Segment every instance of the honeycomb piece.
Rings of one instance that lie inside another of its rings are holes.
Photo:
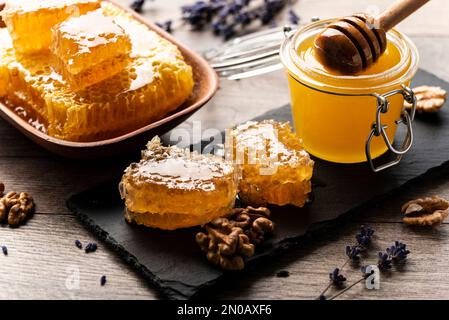
[[[127,208],[126,219],[147,226],[170,230],[185,227],[189,227],[206,223],[216,218],[229,214],[234,204],[237,188],[237,172],[232,165],[227,163],[221,158],[211,155],[202,155],[178,148],[176,146],[166,147],[162,146],[159,138],[155,137],[147,144],[147,150],[142,152],[142,160],[138,163],[133,163],[126,169],[121,181],[119,189]]]
[[[299,207],[304,205],[311,190],[311,180],[314,163],[302,146],[302,141],[292,133],[289,123],[280,123],[273,120],[265,120],[261,122],[251,121],[241,125],[228,132],[226,147],[227,158],[233,161],[242,168],[242,179],[239,184],[240,196],[245,203],[255,206],[264,206],[268,203],[278,205],[292,204]]]
[[[20,53],[31,53],[43,50],[48,50],[51,42],[51,28],[71,16],[78,16],[90,11],[94,10],[100,7],[100,0],[8,0],[5,9],[2,13],[3,19],[11,35],[14,45],[15,50]]]
[[[53,27],[52,32],[52,41],[51,50],[56,59],[56,71],[62,74],[64,80],[70,85],[73,90],[77,91],[89,86],[107,79],[123,70],[129,62],[129,53],[131,49],[131,43],[129,38],[122,28],[114,22],[113,18],[105,16],[101,9],[77,17],[73,17]]]
[[[7,65],[10,61],[7,54],[12,52],[12,41],[6,28],[2,28],[0,31],[0,97],[6,96],[7,92],[7,87],[9,82],[9,78],[8,74]],[[11,56],[11,54],[8,55]]]
[[[71,89],[53,69],[49,53],[41,53],[30,56],[23,56],[16,54],[9,48],[3,48],[3,43],[0,43],[0,72],[7,75],[1,79],[8,79],[6,97],[14,102],[29,106],[39,115],[47,126],[46,130],[49,135],[65,140],[78,141],[93,141],[113,137],[133,130],[158,120],[182,105],[192,92],[194,84],[192,71],[175,45],[160,37],[140,23],[136,22],[138,29],[147,31],[139,36],[148,39],[157,50],[148,56],[138,51],[138,47],[133,44],[132,51],[137,52],[123,71],[112,77],[78,92]],[[0,84],[0,89],[5,90],[5,84]],[[123,19],[133,19],[124,14]],[[5,91],[0,94],[5,97]]]

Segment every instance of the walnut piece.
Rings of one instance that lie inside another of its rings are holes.
[[[205,226],[207,234],[200,231],[196,236],[196,241],[202,250],[207,253],[206,257],[212,263],[226,270],[243,270],[245,263],[243,259],[254,255],[255,245],[260,244],[264,239],[266,235],[271,234],[274,230],[274,226],[273,221],[269,220],[270,212],[267,208],[258,208],[249,207],[245,208],[235,208],[229,218],[216,218]]]
[[[431,197],[422,198],[414,200],[408,202],[403,205],[401,210],[404,215],[403,222],[408,225],[429,226],[433,226],[441,224],[447,217],[448,215],[449,202],[447,200],[437,196],[433,196]]]
[[[34,211],[35,205],[32,197],[27,193],[23,192],[19,193],[15,192],[10,192],[3,196],[3,190],[0,194],[0,223],[7,221],[8,224],[12,226],[17,226],[21,224],[27,220],[31,216]],[[0,184],[0,189],[4,189],[4,185]]]
[[[413,89],[417,100],[417,104],[416,109],[418,113],[429,113],[436,112],[445,104],[446,98],[446,91],[439,87],[431,86],[420,86]],[[412,105],[406,102],[404,104],[407,109],[410,109]]]

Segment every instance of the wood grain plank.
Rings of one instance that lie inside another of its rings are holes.
[[[231,284],[222,285],[220,289],[215,290],[215,294],[210,293],[211,298],[228,299],[248,298],[253,299],[315,299],[328,283],[328,275],[334,268],[342,265],[345,260],[345,245],[354,243],[354,236],[359,227],[358,223],[345,222],[336,230],[320,236],[319,240],[308,242],[301,248],[271,259],[269,264],[265,266],[259,266]],[[449,261],[449,226],[445,225],[436,229],[417,229],[412,231],[407,227],[401,224],[391,223],[373,223],[369,225],[376,229],[376,237],[367,257],[362,260],[362,264],[376,264],[377,252],[382,251],[396,240],[404,241],[411,250],[410,257],[405,267],[401,270],[381,275],[380,290],[366,290],[361,283],[340,298],[345,299],[449,299],[449,284],[446,280],[449,275],[448,269]],[[359,266],[347,266],[342,273],[348,278],[349,283],[360,278]],[[278,278],[275,273],[279,270],[288,270],[290,274],[289,278]]]
[[[73,299],[83,298],[96,299],[106,298],[119,299],[144,299],[156,297],[150,287],[125,265],[107,248],[100,242],[98,252],[86,254],[74,246],[73,241],[78,238],[84,243],[96,240],[70,216],[60,215],[37,215],[24,226],[18,229],[1,228],[0,243],[8,246],[9,252],[8,256],[0,256],[0,298],[26,299],[31,298],[62,299],[68,298]],[[327,282],[329,271],[344,263],[344,245],[353,243],[359,223],[346,221],[337,228],[329,231],[324,235],[320,235],[319,240],[308,241],[300,248],[271,259],[269,264],[250,268],[242,277],[234,276],[208,296],[212,298],[241,299],[314,299]],[[390,276],[381,277],[381,291],[368,291],[359,286],[345,295],[344,298],[371,299],[424,299],[449,298],[449,283],[441,280],[447,278],[449,263],[449,226],[445,225],[435,229],[411,229],[403,225],[394,223],[371,223],[376,230],[376,237],[369,256],[364,259],[365,263],[375,263],[377,252],[383,250],[395,240],[401,240],[407,243],[412,252],[405,269]],[[350,280],[358,277],[357,268],[347,267],[345,274]],[[290,271],[290,278],[279,278],[274,275],[281,269]],[[73,288],[73,274],[79,271],[79,288]],[[99,279],[104,273],[109,281],[105,287],[100,286]]]
[[[73,216],[61,215],[35,215],[27,224],[17,229],[6,227],[0,228],[0,245],[8,245],[8,256],[0,255],[0,299],[99,299],[103,298],[126,299],[147,299],[157,297],[139,277],[110,250],[100,243],[97,252],[87,254],[74,246],[74,240],[79,239],[85,245],[89,242],[97,242],[88,231],[77,222]],[[107,282],[104,287],[100,286],[100,278],[103,274],[107,276]],[[76,284],[79,277],[79,286]]]
[[[64,201],[72,194],[83,190],[100,182],[111,179],[114,176],[120,176],[121,172],[127,167],[131,160],[128,158],[116,158],[108,160],[98,160],[94,161],[67,159],[54,156],[46,158],[0,158],[0,179],[6,186],[6,191],[26,191],[32,194],[37,205],[37,211],[40,213],[69,213]]]

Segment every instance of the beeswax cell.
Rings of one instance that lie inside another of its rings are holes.
[[[97,10],[78,17],[71,18],[53,27],[52,34],[52,43],[51,50],[56,58],[56,69],[62,75],[64,80],[75,90],[79,90],[83,88],[102,81],[118,73],[124,69],[129,61],[129,53],[131,49],[131,43],[129,38],[121,27],[117,25],[111,17],[104,16],[102,10]]]
[[[2,13],[3,19],[11,35],[14,45],[15,50],[20,53],[32,53],[37,51],[46,50],[50,47],[51,37],[51,28],[71,16],[77,16],[96,9],[100,7],[100,2],[97,0],[8,0],[5,9]]]
[[[156,137],[147,144],[147,149],[142,154],[142,160],[138,163],[131,164],[126,170],[119,188],[122,196],[125,200],[127,211],[125,216],[129,221],[148,226],[171,230],[182,227],[188,227],[207,223],[215,218],[227,215],[233,207],[237,190],[237,180],[238,176],[232,164],[228,164],[221,158],[211,155],[202,155],[178,148],[174,146],[168,147],[161,146],[160,138]]]
[[[290,127],[289,123],[281,123],[270,120],[259,122],[250,122],[240,125],[228,134],[226,145],[228,158],[232,160],[242,168],[242,179],[239,186],[240,196],[244,202],[253,205],[266,205],[267,203],[279,205],[291,204],[302,207],[305,203],[311,190],[311,180],[314,163],[304,149],[301,140],[295,136]]]

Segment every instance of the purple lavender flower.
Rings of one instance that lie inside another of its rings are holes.
[[[181,8],[183,20],[189,24],[195,30],[201,30],[210,27],[215,35],[228,39],[234,36],[242,29],[256,21],[260,21],[262,24],[266,25],[274,21],[275,16],[290,2],[287,0],[204,0],[197,1],[190,5],[186,5]],[[251,5],[255,3],[258,5]]]
[[[366,248],[371,243],[371,239],[374,234],[374,229],[370,228],[372,227],[362,225],[360,229],[359,233],[356,234],[356,239],[358,244],[363,247]]]
[[[401,262],[406,260],[407,256],[410,252],[410,251],[406,249],[406,244],[403,243],[395,240],[395,244],[391,246],[392,247],[386,249],[386,253],[388,253],[393,261],[396,262]]]
[[[131,3],[130,7],[135,11],[139,13],[142,13],[143,11],[143,6],[145,2],[145,0],[135,0]]]
[[[297,25],[299,24],[299,20],[300,20],[298,15],[297,15],[293,9],[290,9],[288,13],[289,22],[292,24]]]
[[[353,260],[357,260],[360,258],[359,255],[361,252],[359,246],[346,246],[345,252],[349,259]]]
[[[340,269],[338,268],[336,268],[332,271],[334,272],[329,273],[329,277],[332,282],[335,286],[339,287],[343,286],[344,282],[348,279],[341,274],[340,273]]]
[[[377,263],[380,270],[385,271],[386,271],[392,268],[392,260],[389,254],[388,253],[384,253],[380,252],[378,254],[378,263]]]
[[[160,23],[161,22],[156,22],[155,24],[162,29],[169,33],[172,33],[172,20],[167,20],[167,21]]]

